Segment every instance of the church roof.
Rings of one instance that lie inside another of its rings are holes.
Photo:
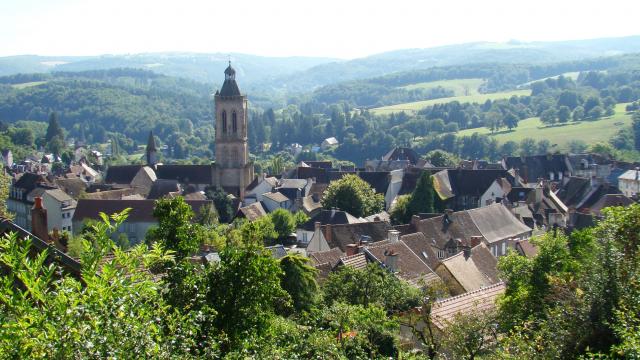
[[[146,149],[147,152],[153,151],[157,151],[157,148],[154,136],[152,131],[149,132],[148,143]]]
[[[241,96],[239,88],[235,80],[235,71],[229,62],[229,65],[225,71],[225,79],[221,89],[219,95],[224,97],[231,96]]]
[[[220,96],[226,97],[227,96],[240,96],[241,94],[238,86],[235,80],[236,79],[226,79],[223,84],[222,88],[220,92]]]
[[[224,70],[225,75],[230,75],[228,76],[235,75],[235,69],[231,66],[230,61],[228,67]]]

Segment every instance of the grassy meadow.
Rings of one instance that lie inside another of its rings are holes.
[[[24,89],[30,87],[38,86],[46,83],[48,81],[36,81],[32,82],[28,82],[24,83],[10,85],[14,88],[17,89]]]
[[[485,83],[485,80],[478,78],[473,78],[469,79],[464,79],[446,80],[427,82],[412,84],[401,87],[407,90],[423,89],[427,90],[432,88],[441,87],[453,91],[456,96],[466,96],[479,94],[478,88]]]
[[[517,90],[511,91],[483,94],[478,93],[471,95],[466,95],[420,101],[393,105],[376,108],[369,110],[377,114],[389,114],[395,112],[397,113],[402,111],[409,112],[416,112],[426,107],[438,104],[442,104],[454,101],[457,101],[461,103],[484,103],[487,99],[491,100],[506,99],[512,96],[527,96],[531,94],[531,90]]]
[[[469,136],[475,133],[485,134],[495,138],[501,143],[508,141],[520,142],[523,138],[532,138],[538,141],[543,139],[547,139],[552,143],[552,150],[567,151],[569,142],[573,140],[581,140],[588,144],[592,144],[600,142],[607,142],[618,130],[631,125],[632,120],[630,115],[625,112],[626,103],[622,104],[617,104],[615,109],[616,113],[614,115],[591,121],[569,122],[564,124],[548,125],[543,124],[537,117],[525,119],[520,121],[517,128],[512,130],[504,129],[492,134],[490,130],[486,128],[482,128],[466,129],[458,132],[456,136]]]

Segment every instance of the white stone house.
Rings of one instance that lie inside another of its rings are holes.
[[[618,187],[621,192],[626,196],[630,198],[637,196],[640,192],[640,169],[636,169],[634,170],[629,170],[624,173],[618,177]]]

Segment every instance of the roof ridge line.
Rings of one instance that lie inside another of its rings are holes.
[[[486,286],[480,288],[472,291],[468,292],[452,297],[444,299],[435,302],[441,304],[450,301],[456,300],[462,297],[466,296],[485,290],[489,289],[493,287],[497,287],[501,285],[505,285],[504,281],[500,281],[500,282]]]

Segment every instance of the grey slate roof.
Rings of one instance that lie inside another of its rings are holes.
[[[264,197],[274,201],[274,202],[278,203],[282,203],[290,200],[289,199],[289,198],[279,192],[271,192],[261,195]]]
[[[213,173],[211,165],[159,165],[156,170],[156,174],[158,179],[176,180],[182,184],[213,184],[213,178],[212,180]]]
[[[497,268],[497,260],[490,252],[486,245],[480,244],[472,249],[469,258],[465,258],[464,252],[462,252],[443,260],[439,266],[445,267],[461,286],[467,292],[479,289],[500,282],[499,274]]]
[[[453,297],[436,301],[433,305],[431,315],[431,321],[436,327],[442,331],[454,320],[456,316],[460,314],[481,313],[485,313],[489,311],[493,311],[496,307],[496,301],[500,295],[504,293],[506,286],[502,281],[501,282]]]
[[[515,218],[515,217],[506,207],[500,204],[493,204],[482,208],[468,210],[469,215],[485,239],[490,243],[503,239],[529,233],[533,230]]]
[[[125,208],[131,208],[127,220],[129,222],[157,222],[153,215],[153,211],[155,206],[155,200],[107,200],[79,199],[73,217],[73,221],[82,221],[85,219],[99,219],[99,213],[102,212],[108,215],[118,212],[122,212]],[[213,205],[213,202],[208,200],[187,200],[186,203],[191,206],[192,210],[196,214],[200,213],[200,208],[206,204]]]
[[[414,285],[419,285],[421,281],[428,283],[439,278],[427,264],[419,257],[402,241],[393,242],[387,241],[381,241],[372,244],[364,248],[365,253],[381,264],[385,264],[385,258],[387,253],[393,253],[397,254],[397,271],[396,276]]]
[[[420,220],[414,224],[415,229],[425,234],[426,238],[430,241],[438,248],[443,249],[449,240],[454,239],[468,240],[474,236],[481,236],[486,239],[489,243],[505,238],[515,237],[532,231],[528,227],[521,222],[501,204],[494,204],[480,208],[455,212],[450,215],[443,215]],[[449,221],[445,220],[447,217]]]
[[[130,184],[138,172],[143,166],[141,165],[117,165],[113,166],[108,166],[106,174],[104,181],[107,184]]]
[[[519,170],[519,176],[523,178],[525,182],[531,183],[536,182],[538,178],[548,178],[549,173],[553,172],[556,177],[558,172],[563,173],[570,170],[568,166],[568,160],[566,159],[566,155],[558,154],[552,155],[542,155],[519,157],[507,157],[503,159],[503,164],[506,169],[510,169],[514,168]]]
[[[241,96],[241,93],[237,84],[234,78],[229,78],[224,80],[224,82],[220,91],[219,95],[223,97],[240,96]],[[232,71],[233,69],[233,74],[235,74],[235,71],[230,65],[227,69],[231,68]]]
[[[403,235],[399,238],[403,242],[423,261],[432,269],[435,269],[440,262],[432,247],[430,243],[424,234],[420,232],[411,234]]]
[[[330,268],[334,268],[338,263],[345,253],[340,249],[336,247],[326,251],[309,253],[309,257],[314,265],[315,266],[328,263],[330,266]]]
[[[267,215],[265,210],[260,202],[255,202],[249,205],[242,207],[238,210],[237,216],[246,218],[251,221],[256,220]]]
[[[326,240],[330,248],[339,247],[342,251],[346,251],[347,245],[356,243],[360,241],[362,236],[369,236],[371,242],[375,242],[387,239],[387,234],[391,227],[387,222],[365,222],[365,223],[361,223],[334,225],[327,225],[323,226]]]
[[[358,219],[346,212],[341,210],[325,210],[323,209],[315,216],[309,219],[308,221],[301,225],[301,229],[308,231],[314,231],[315,227],[315,222],[320,222],[322,225],[333,224],[331,225],[346,224],[362,222],[358,220]]]
[[[179,184],[177,180],[157,179],[152,185],[149,193],[147,197],[149,199],[159,199],[164,197],[172,193],[179,192],[180,188]]]
[[[396,147],[388,152],[388,153],[384,155],[382,159],[386,161],[395,160],[408,160],[412,165],[416,165],[419,159],[419,156],[416,151],[410,148],[402,147]]]
[[[269,250],[274,258],[276,259],[280,259],[286,256],[287,256],[287,254],[286,250],[282,244],[277,244],[279,245],[276,245],[265,247],[265,249]]]

